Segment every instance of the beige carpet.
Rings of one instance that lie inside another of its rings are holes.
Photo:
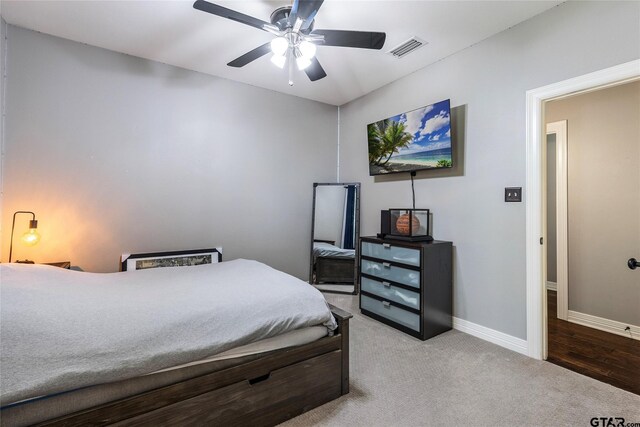
[[[626,423],[640,423],[640,396],[616,388],[549,363],[532,359],[463,333],[453,330],[423,342],[359,314],[357,296],[324,294],[328,301],[354,314],[351,324],[351,393],[282,424],[287,427],[302,426],[453,426],[461,425],[482,426],[590,426],[591,417],[624,417]]]

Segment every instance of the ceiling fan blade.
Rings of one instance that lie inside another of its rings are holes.
[[[299,4],[300,0],[294,0],[292,6],[289,17],[289,21],[292,23],[296,21],[295,20],[297,16]]]
[[[242,67],[259,58],[271,52],[270,41],[250,51],[228,63],[227,65],[233,67]]]
[[[271,25],[270,23],[250,16],[209,2],[202,0],[196,0],[193,6],[196,9],[206,12],[244,24],[263,30],[265,25]]]
[[[347,31],[349,30],[313,30],[311,34],[314,35],[324,35],[324,45],[327,46],[350,47],[355,48],[374,49],[378,50],[382,48],[386,39],[386,34],[379,32]]]
[[[325,0],[295,0],[292,8],[291,15],[291,22],[294,23],[297,18],[301,18],[304,21],[300,30],[304,31],[308,29],[313,21],[324,1]]]
[[[327,76],[326,72],[320,64],[317,58],[315,57],[311,60],[311,64],[304,70],[307,75],[311,81],[316,81],[321,79]]]

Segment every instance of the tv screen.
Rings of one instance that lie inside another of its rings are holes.
[[[370,175],[376,175],[429,169],[448,168],[452,167],[451,133],[450,126],[450,100],[445,100],[437,103],[394,116],[368,125],[368,139],[369,169]]]

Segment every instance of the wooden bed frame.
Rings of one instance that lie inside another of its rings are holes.
[[[325,256],[317,256],[312,266],[313,270],[313,283],[317,284],[324,283],[347,283],[353,285],[356,279],[355,264],[355,256],[352,258]],[[314,239],[313,242],[320,242],[335,245],[335,241],[330,240]]]
[[[320,256],[316,258],[315,267],[315,283],[348,283],[353,285],[355,278],[354,258],[328,257]]]
[[[257,359],[241,362],[236,365],[163,387],[87,409],[37,424],[41,426],[96,426],[111,425],[124,426],[217,425],[232,426],[236,425],[273,426],[337,398],[349,392],[349,320],[353,315],[331,305],[331,310],[338,324],[338,328],[333,335],[301,346],[272,351]]]

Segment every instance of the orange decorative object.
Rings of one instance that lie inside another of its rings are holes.
[[[416,216],[412,214],[411,222],[409,214],[404,214],[399,216],[396,222],[396,228],[399,234],[404,235],[415,235],[419,230],[420,226],[420,222]],[[410,231],[410,221],[411,223],[411,234]]]

